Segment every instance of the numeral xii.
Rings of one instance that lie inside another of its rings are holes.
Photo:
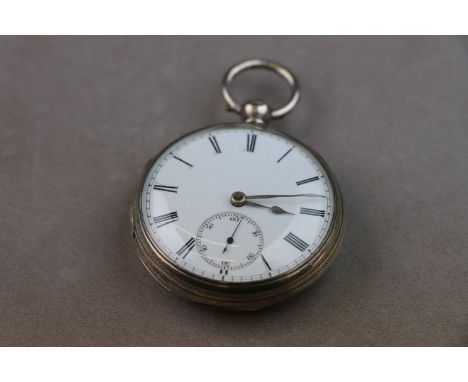
[[[247,152],[254,152],[256,143],[257,135],[253,134],[247,134],[247,143],[246,148]]]

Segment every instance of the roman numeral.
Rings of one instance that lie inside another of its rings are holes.
[[[179,161],[192,168],[193,166],[193,165],[182,159],[176,156],[172,153],[169,154],[175,159]]]
[[[296,183],[298,186],[301,185],[311,182],[319,180],[319,177],[317,176],[310,178],[299,181],[296,182]]]
[[[160,185],[155,184],[153,187],[154,190],[166,191],[168,192],[177,193],[178,187],[174,186],[170,186]]]
[[[278,159],[277,162],[278,163],[283,159],[292,151],[294,147],[291,148]]]
[[[253,134],[247,134],[247,143],[246,150],[249,152],[254,152],[256,143],[257,135]]]
[[[153,220],[155,224],[160,224],[156,226],[159,228],[163,226],[174,222],[178,220],[178,215],[177,211],[175,211],[156,217],[154,217]]]
[[[308,244],[301,239],[297,237],[297,236],[290,232],[284,237],[284,240],[302,252],[310,245]]]
[[[195,245],[195,239],[192,237],[186,242],[182,248],[181,248],[176,252],[178,256],[182,256],[183,259],[189,254],[194,247]]]
[[[220,149],[219,145],[215,136],[210,136],[212,137],[208,137],[217,155],[221,153],[221,149]]]
[[[324,217],[325,213],[325,211],[324,210],[320,210],[314,209],[300,207],[300,214],[305,214],[309,215],[316,216]]]
[[[224,275],[228,275],[230,262],[226,261],[221,261],[221,265],[222,267],[219,272],[220,274]],[[223,279],[224,281],[224,277],[223,275]]]
[[[266,267],[271,271],[271,268],[269,264],[266,260],[262,254],[261,257]]]

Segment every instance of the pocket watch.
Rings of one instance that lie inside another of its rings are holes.
[[[299,292],[317,280],[330,263],[340,245],[343,229],[343,206],[339,188],[327,164],[315,151],[290,136],[269,127],[268,123],[280,118],[290,112],[298,102],[300,94],[297,79],[287,68],[271,61],[250,59],[233,66],[224,77],[222,91],[228,109],[241,115],[244,122],[219,124],[193,131],[173,142],[148,162],[131,207],[131,225],[141,261],[152,276],[168,290],[179,296],[200,304],[226,310],[256,310],[283,300]],[[262,101],[250,101],[240,104],[230,94],[230,85],[238,74],[249,69],[264,69],[272,71],[286,80],[290,88],[290,99],[284,107],[274,109]]]

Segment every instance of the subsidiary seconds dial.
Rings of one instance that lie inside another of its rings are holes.
[[[262,232],[259,226],[249,217],[243,214],[232,212],[223,212],[215,215],[206,220],[200,227],[196,236],[196,247],[203,259],[213,266],[219,269],[220,274],[227,275],[229,271],[246,267],[253,263],[261,254],[263,246],[264,240]]]

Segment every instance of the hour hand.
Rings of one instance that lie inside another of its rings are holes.
[[[269,209],[275,214],[287,214],[294,215],[294,214],[285,210],[278,206],[273,206],[271,207],[260,204],[255,202],[249,201],[248,200],[243,204],[255,207],[257,207]]]

